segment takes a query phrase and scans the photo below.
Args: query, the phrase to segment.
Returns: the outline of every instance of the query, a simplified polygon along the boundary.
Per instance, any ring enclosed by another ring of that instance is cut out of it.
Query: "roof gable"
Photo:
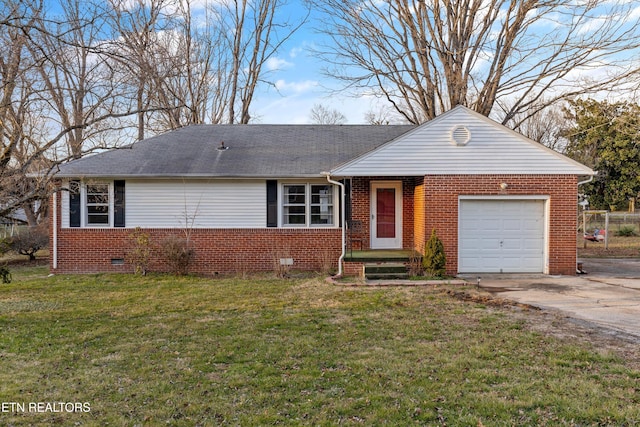
[[[513,131],[498,123],[463,106],[459,106],[381,146],[332,170],[332,174],[339,176],[390,176],[405,175],[409,176],[467,174],[557,174],[594,175],[593,171],[585,166]]]

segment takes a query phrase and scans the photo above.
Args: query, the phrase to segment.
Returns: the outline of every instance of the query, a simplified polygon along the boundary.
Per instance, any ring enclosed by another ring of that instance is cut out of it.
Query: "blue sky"
[[[322,71],[324,64],[312,54],[312,49],[327,44],[330,40],[316,29],[319,25],[318,17],[313,15],[313,10],[306,23],[281,47],[280,51],[269,60],[263,78],[274,85],[263,85],[257,89],[251,108],[252,122],[259,123],[282,123],[295,124],[310,123],[310,111],[316,103],[339,111],[346,116],[348,124],[356,124],[365,123],[365,115],[369,110],[377,111],[382,107],[388,107],[387,103],[373,97],[362,96],[357,98],[346,93],[339,93],[340,83],[324,75]],[[290,18],[293,23],[307,12],[303,6],[304,0],[288,0],[286,6],[279,11],[279,18]],[[214,3],[221,0],[190,0],[192,4],[192,11],[197,14],[208,3]],[[598,73],[607,73],[606,63],[602,63],[597,69],[586,71],[586,75],[598,79]],[[628,0],[635,15],[640,17],[640,8],[636,0]],[[58,0],[45,0],[48,6],[55,10]],[[542,31],[547,30],[551,21],[543,21]],[[585,74],[585,70],[576,69],[573,74]],[[607,14],[603,14],[601,19],[610,18]],[[635,17],[626,17],[634,22]]]
[[[311,49],[327,42],[326,38],[314,29],[317,23],[312,14],[306,24],[296,32],[277,55],[270,60],[269,67],[271,71],[266,75],[266,79],[275,84],[276,88],[264,87],[257,94],[251,109],[254,123],[278,123],[299,124],[310,123],[310,111],[316,103],[339,111],[346,116],[348,125],[365,123],[364,116],[376,100],[363,97],[357,98],[347,95],[339,95],[330,90],[339,88],[339,83],[323,75],[322,71],[323,63],[312,55]],[[295,16],[302,12],[301,0],[291,0],[285,13]]]

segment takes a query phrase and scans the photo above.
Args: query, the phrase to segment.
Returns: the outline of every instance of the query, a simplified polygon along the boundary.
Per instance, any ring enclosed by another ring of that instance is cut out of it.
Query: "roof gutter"
[[[344,184],[339,182],[332,179],[330,172],[322,172],[322,175],[324,175],[329,183],[336,185],[340,187],[341,201],[341,216],[342,220],[341,229],[341,254],[338,261],[338,277],[341,277],[343,272],[343,261],[346,254],[346,245],[345,222],[345,203],[346,201]]]

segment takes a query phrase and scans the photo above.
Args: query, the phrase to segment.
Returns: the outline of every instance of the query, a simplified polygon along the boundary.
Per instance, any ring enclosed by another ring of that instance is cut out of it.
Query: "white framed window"
[[[88,183],[85,187],[85,210],[86,214],[85,219],[85,224],[88,226],[109,226],[110,224],[111,200],[112,201],[110,185],[107,183]]]
[[[282,226],[287,227],[333,227],[336,223],[336,192],[333,185],[329,184],[318,184],[308,183],[302,184],[296,183],[286,184],[282,184]]]

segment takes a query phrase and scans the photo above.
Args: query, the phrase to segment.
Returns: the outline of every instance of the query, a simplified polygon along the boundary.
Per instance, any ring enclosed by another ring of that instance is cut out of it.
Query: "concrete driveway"
[[[615,333],[627,334],[640,341],[640,259],[583,259],[583,268],[588,274],[577,276],[511,275],[479,275],[481,290],[487,291],[500,297],[547,310],[558,310],[568,317],[582,321],[591,323]],[[466,279],[474,283],[475,277],[466,276]]]

